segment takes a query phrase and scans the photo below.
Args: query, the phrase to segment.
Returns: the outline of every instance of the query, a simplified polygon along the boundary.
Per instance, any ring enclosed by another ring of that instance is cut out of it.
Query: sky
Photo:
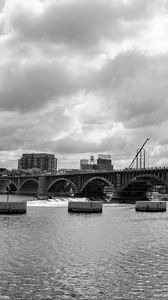
[[[94,155],[95,159],[99,153],[110,154],[115,168],[124,168],[129,166],[137,151],[148,137],[150,139],[146,146],[146,166],[168,166],[168,8],[168,0],[31,0],[27,1],[19,0],[0,0],[0,151],[0,167],[17,168],[17,161],[23,153],[45,152],[54,154],[58,159],[58,168],[79,168],[79,160]]]

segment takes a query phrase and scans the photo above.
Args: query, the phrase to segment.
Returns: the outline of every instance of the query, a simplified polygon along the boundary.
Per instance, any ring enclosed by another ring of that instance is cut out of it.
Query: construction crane
[[[139,154],[142,150],[149,139],[150,138],[147,138],[141,147],[137,152],[134,158],[129,166],[129,168],[131,168],[134,162],[138,156]]]

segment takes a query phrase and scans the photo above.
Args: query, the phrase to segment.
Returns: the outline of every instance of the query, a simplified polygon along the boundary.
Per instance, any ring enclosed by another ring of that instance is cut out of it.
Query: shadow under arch
[[[60,178],[55,180],[51,183],[50,184],[48,188],[47,187],[47,192],[53,194],[60,194],[69,195],[73,194],[77,192],[77,188],[75,184],[70,180],[66,178],[62,177],[64,178]]]
[[[152,174],[141,174],[143,175],[138,175],[133,178],[130,180],[120,188],[120,191],[124,191],[127,187],[128,185],[133,184],[136,182],[141,183],[142,181],[142,183],[146,182],[148,184],[149,188],[152,187],[153,187],[158,184],[159,185],[161,185],[167,188],[168,188],[168,182],[166,181],[162,178],[156,175]]]
[[[8,179],[0,179],[0,191],[1,193],[5,193],[7,191],[13,192],[17,192],[18,188],[16,184],[12,181]]]
[[[18,194],[34,195],[38,193],[39,182],[37,180],[33,179],[29,178],[31,179],[26,179],[21,185],[18,191],[20,193]]]
[[[103,177],[99,176],[94,176],[96,177],[91,178],[85,182],[80,190],[80,192],[82,195],[89,196],[100,195],[104,193],[105,187],[108,187],[110,192],[115,192],[116,190],[113,184],[107,179]]]
[[[11,181],[11,183],[10,181],[7,187],[8,191],[10,191],[12,193],[13,192],[17,192],[18,188],[15,183]]]

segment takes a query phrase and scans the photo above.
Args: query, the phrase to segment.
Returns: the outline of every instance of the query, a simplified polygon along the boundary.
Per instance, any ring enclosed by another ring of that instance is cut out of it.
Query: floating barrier
[[[165,212],[166,210],[166,202],[164,201],[136,201],[135,208],[136,211],[151,212]]]
[[[26,213],[27,207],[27,203],[26,201],[22,202],[11,202],[7,201],[9,202],[0,202],[0,214],[19,214]]]
[[[89,201],[69,201],[68,204],[68,210],[69,212],[73,212],[82,213],[82,212],[87,213],[95,213],[102,212],[102,202],[100,201],[93,201],[95,202]]]

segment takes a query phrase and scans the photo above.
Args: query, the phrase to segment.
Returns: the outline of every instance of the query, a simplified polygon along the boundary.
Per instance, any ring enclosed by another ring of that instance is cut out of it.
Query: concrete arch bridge
[[[32,195],[45,195],[49,194],[60,195],[67,195],[74,194],[84,196],[90,196],[101,195],[109,192],[117,194],[120,196],[135,195],[139,195],[158,186],[163,189],[168,190],[168,168],[150,168],[148,169],[130,169],[118,170],[107,172],[80,172],[68,173],[61,175],[54,175],[26,176],[6,176],[0,177],[0,193],[5,193],[9,188],[12,193]]]

